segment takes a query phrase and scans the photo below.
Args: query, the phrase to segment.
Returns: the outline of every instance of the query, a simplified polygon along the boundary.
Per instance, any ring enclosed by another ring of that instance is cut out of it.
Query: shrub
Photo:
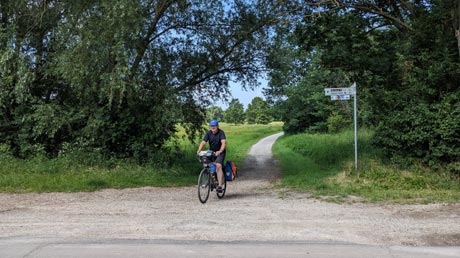
[[[349,127],[350,123],[351,125],[351,120],[348,118],[344,118],[344,116],[339,113],[335,112],[332,112],[331,116],[327,119],[327,124],[328,132],[331,133],[336,133],[341,131],[345,128]]]
[[[422,103],[410,105],[399,111],[395,111],[391,116],[387,116],[381,123],[377,129],[374,142],[383,149],[385,153],[399,163],[411,163],[414,158],[421,159],[427,164],[433,167],[443,166],[460,162],[460,106],[458,99],[458,93],[444,98],[441,102],[430,109],[428,105]],[[455,165],[449,165],[455,171]]]

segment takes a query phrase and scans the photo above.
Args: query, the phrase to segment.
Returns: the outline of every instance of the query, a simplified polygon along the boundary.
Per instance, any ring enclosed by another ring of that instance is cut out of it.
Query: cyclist
[[[198,155],[204,146],[205,146],[206,142],[209,142],[210,150],[214,151],[216,158],[215,162],[216,166],[218,182],[218,186],[217,190],[218,194],[223,192],[222,185],[224,173],[223,172],[223,166],[225,158],[226,152],[226,137],[224,131],[219,128],[218,120],[212,120],[209,125],[210,125],[210,130],[206,134],[199,146],[197,152]]]

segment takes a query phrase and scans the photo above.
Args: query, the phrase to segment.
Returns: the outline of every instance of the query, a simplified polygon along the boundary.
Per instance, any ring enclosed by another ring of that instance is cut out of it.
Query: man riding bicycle
[[[218,120],[212,120],[209,125],[210,125],[210,130],[206,134],[199,146],[197,152],[198,155],[204,146],[209,140],[210,150],[215,152],[216,159],[215,161],[217,173],[218,183],[217,193],[222,193],[223,191],[222,186],[224,173],[223,175],[223,164],[225,159],[226,151],[226,137],[224,131],[219,128]]]

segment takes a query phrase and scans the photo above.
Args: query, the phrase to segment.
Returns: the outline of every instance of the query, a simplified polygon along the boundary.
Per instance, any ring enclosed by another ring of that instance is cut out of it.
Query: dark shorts
[[[215,162],[218,163],[220,163],[223,167],[226,153],[224,152],[222,153],[218,156],[216,158]]]

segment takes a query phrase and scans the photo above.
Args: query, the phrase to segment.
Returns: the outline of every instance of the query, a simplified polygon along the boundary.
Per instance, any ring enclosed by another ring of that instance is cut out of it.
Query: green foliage
[[[363,201],[373,201],[407,203],[455,202],[460,201],[460,181],[458,177],[454,177],[446,171],[442,170],[435,172],[420,164],[413,165],[405,169],[389,164],[372,142],[373,135],[372,131],[360,130],[359,137],[359,170],[355,172],[353,162],[353,131],[349,130],[336,134],[301,134],[284,136],[276,142],[273,149],[276,157],[280,160],[283,176],[282,185],[305,191],[311,192],[313,196],[332,201],[348,201],[350,196],[361,197]]]
[[[391,94],[398,96],[392,99],[390,104],[398,109],[386,110],[389,114],[381,120],[376,135],[376,143],[384,149],[387,154],[391,156],[400,163],[407,163],[407,159],[418,158],[433,167],[459,162],[460,158],[460,125],[458,100],[460,99],[459,85],[460,77],[460,64],[455,40],[452,36],[454,32],[450,22],[451,16],[447,11],[448,3],[434,1],[436,2],[431,11],[423,11],[413,22],[414,31],[408,35],[406,44],[400,50],[397,63],[399,68],[401,87]],[[415,47],[417,52],[412,51]]]
[[[439,161],[443,163],[450,163],[451,167],[457,167],[457,169],[452,169],[452,172],[460,173],[458,166],[460,163],[460,94],[458,93],[444,99],[442,102],[435,106],[435,111],[434,113],[436,117],[433,126],[434,130],[433,134],[430,138],[430,149],[434,158],[431,160]]]
[[[328,129],[328,119],[334,111],[346,120],[351,121],[351,112],[350,103],[346,101],[332,101],[327,97],[324,96],[324,88],[334,85],[348,87],[349,81],[344,73],[340,71],[327,71],[317,69],[314,64],[319,56],[315,55],[311,59],[312,64],[308,71],[309,75],[300,79],[298,83],[284,88],[283,93],[287,98],[279,103],[279,108],[281,111],[282,120],[285,122],[284,129],[287,133],[296,133],[308,131],[313,132],[326,132]]]
[[[238,99],[232,99],[229,104],[229,106],[225,112],[224,117],[226,122],[236,124],[240,124],[244,123],[245,119],[245,114],[243,104],[242,105]]]
[[[266,110],[261,112],[260,112],[257,117],[256,122],[258,124],[267,124],[271,122],[273,120],[271,116],[269,115],[268,110]]]
[[[247,123],[252,124],[256,123],[259,124],[267,124],[272,121],[268,104],[260,97],[255,97],[248,106],[247,110],[246,111],[246,119]]]
[[[252,3],[232,1],[225,4],[218,0],[204,1],[167,1],[163,0],[145,1],[108,0],[92,1],[32,1],[20,0],[0,2],[0,142],[8,145],[17,157],[27,157],[37,151],[45,151],[48,156],[56,157],[66,144],[82,144],[81,148],[99,149],[109,156],[123,158],[132,157],[145,162],[163,147],[175,135],[177,123],[183,124],[191,140],[199,132],[206,118],[205,107],[215,100],[225,98],[228,93],[230,79],[237,79],[245,86],[255,85],[260,68],[257,60],[261,60],[262,52],[258,42],[265,38],[266,15]]]
[[[217,106],[212,106],[206,109],[206,111],[207,121],[216,120],[217,120],[220,122],[225,122],[224,117],[224,112],[222,108]]]
[[[331,115],[327,118],[327,124],[328,132],[331,133],[337,133],[341,131],[346,128],[350,128],[349,127],[352,123],[350,119],[345,117],[339,113],[333,111]]]
[[[409,159],[411,154],[417,157],[425,157],[430,154],[426,152],[428,145],[427,136],[430,135],[431,128],[430,121],[433,117],[427,106],[415,105],[407,108],[401,111],[396,111],[382,123],[385,124],[379,128],[376,133],[376,144],[386,151],[388,153],[394,151],[391,156],[395,156],[394,154],[400,153],[403,155],[399,157],[399,161],[405,161],[410,162]],[[413,150],[418,150],[418,153],[413,153]]]
[[[459,159],[459,131],[458,108],[460,72],[460,51],[458,44],[460,37],[455,37],[460,17],[455,1],[430,0],[422,3],[408,2],[398,5],[398,1],[370,3],[365,8],[349,0],[347,6],[339,1],[318,7],[309,6],[302,8],[292,16],[310,17],[293,24],[281,25],[267,63],[271,67],[269,87],[266,93],[268,98],[281,109],[286,132],[325,131],[335,132],[340,130],[339,125],[348,126],[351,117],[350,107],[343,103],[333,103],[324,96],[323,89],[327,87],[349,87],[353,81],[357,81],[358,89],[359,124],[376,129],[374,142],[397,164],[414,164],[420,161],[434,168],[449,166],[454,171]]]
[[[453,94],[449,97],[447,97],[440,103],[435,105],[430,109],[427,104],[417,104],[411,105],[400,111],[393,112],[392,116],[387,117],[378,128],[376,134],[375,143],[379,146],[397,162],[405,165],[415,158],[420,159],[432,166],[449,163],[457,164],[460,160],[460,107],[458,94]]]

